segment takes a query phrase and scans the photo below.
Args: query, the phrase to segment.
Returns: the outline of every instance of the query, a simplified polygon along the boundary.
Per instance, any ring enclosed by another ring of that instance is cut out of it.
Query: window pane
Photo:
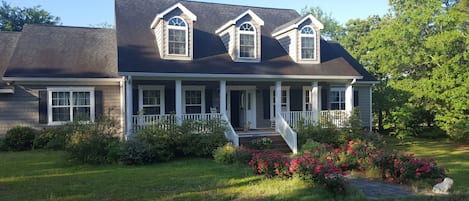
[[[73,97],[73,104],[76,105],[90,105],[90,92],[73,92],[72,99]]]
[[[52,92],[52,105],[55,106],[65,106],[70,105],[70,98],[69,100],[70,93],[68,92]]]
[[[159,115],[161,113],[160,110],[160,106],[155,106],[157,107],[143,107],[143,111],[145,115]]]
[[[158,90],[144,90],[143,93],[143,105],[160,105],[160,91]]]
[[[191,104],[201,104],[201,91],[186,91],[185,93],[186,97],[185,95],[186,104],[190,105]]]
[[[251,58],[254,57],[254,53],[255,49],[254,46],[255,46],[254,35],[250,34],[240,34],[240,57],[247,57]]]
[[[70,108],[68,107],[64,108],[52,108],[52,121],[70,121]]]
[[[201,113],[201,106],[186,106],[186,114],[197,114]]]
[[[186,32],[185,30],[169,29],[168,41],[169,49],[169,54],[186,54]]]
[[[89,121],[90,119],[90,107],[74,107],[73,110],[73,120],[76,121]]]
[[[301,40],[301,55],[303,59],[310,59],[314,58],[314,39],[316,38],[310,37],[302,37]]]

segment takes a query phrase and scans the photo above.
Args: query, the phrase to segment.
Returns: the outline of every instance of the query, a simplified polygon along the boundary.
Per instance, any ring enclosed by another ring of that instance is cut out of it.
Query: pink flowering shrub
[[[380,149],[376,154],[373,160],[374,164],[379,168],[381,176],[385,180],[390,182],[401,183],[406,183],[413,180],[429,179],[437,183],[443,179],[446,176],[444,168],[438,167],[436,161],[431,158],[417,158],[412,154],[406,154],[402,151],[386,152]]]
[[[332,160],[326,160],[326,163],[322,163],[314,158],[310,152],[305,152],[301,157],[292,159],[290,163],[290,172],[291,172],[297,175],[301,178],[307,181],[311,181],[314,183],[324,186],[328,190],[334,193],[341,193],[345,191],[345,186],[347,182],[343,177],[344,173],[341,169],[335,166]]]
[[[251,167],[252,171],[256,174],[263,174],[265,177],[270,178],[277,176],[282,178],[286,178],[291,177],[290,167],[289,169],[290,164],[288,159],[283,153],[279,153],[264,151],[259,151],[261,152],[256,152],[252,154],[252,158],[248,163]]]

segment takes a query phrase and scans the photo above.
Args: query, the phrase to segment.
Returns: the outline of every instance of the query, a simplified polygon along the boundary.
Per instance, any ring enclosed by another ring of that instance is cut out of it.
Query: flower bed
[[[320,144],[316,146],[309,151],[304,151],[301,156],[290,158],[281,153],[265,151],[253,151],[240,146],[235,153],[243,153],[245,159],[247,154],[251,154],[251,159],[248,163],[255,174],[261,174],[268,178],[276,177],[285,178],[290,178],[296,176],[305,180],[322,186],[333,193],[341,193],[345,192],[347,181],[343,176],[349,171],[364,171],[372,168],[378,169],[384,181],[399,183],[406,183],[417,180],[423,180],[438,183],[445,177],[445,169],[437,166],[436,160],[429,158],[417,158],[410,154],[406,154],[401,151],[391,151],[378,150],[370,144],[363,141],[350,141],[337,147],[327,144]]]

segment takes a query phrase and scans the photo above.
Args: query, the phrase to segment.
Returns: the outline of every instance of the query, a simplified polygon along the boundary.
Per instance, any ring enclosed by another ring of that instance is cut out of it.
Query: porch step
[[[239,137],[240,135],[239,141],[240,145],[250,148],[254,148],[253,145],[252,141],[256,139],[265,137],[270,139],[273,141],[272,142],[268,148],[268,150],[277,151],[279,152],[291,154],[293,152],[292,151],[286,143],[280,134],[276,133],[267,133],[261,134],[257,133],[255,134],[240,134]]]

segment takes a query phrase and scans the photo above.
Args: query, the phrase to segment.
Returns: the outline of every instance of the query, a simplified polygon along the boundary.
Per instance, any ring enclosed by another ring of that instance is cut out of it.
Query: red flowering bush
[[[412,154],[406,154],[402,151],[385,152],[381,150],[376,153],[376,155],[373,160],[374,164],[380,169],[380,173],[383,179],[390,182],[403,183],[407,183],[411,180],[430,179],[433,181],[437,182],[441,180],[445,177],[445,169],[437,166],[437,164],[435,160],[431,158],[417,158]]]
[[[290,166],[289,160],[284,154],[264,151],[260,151],[252,154],[252,159],[248,162],[252,169],[255,174],[262,174],[269,178],[276,176],[283,177],[291,177]]]
[[[310,152],[306,152],[301,157],[293,159],[290,164],[290,172],[291,172],[297,175],[301,178],[305,180],[314,182],[323,186],[328,190],[334,193],[340,193],[345,191],[345,186],[347,182],[343,177],[344,172],[339,168],[335,166],[332,160],[326,160],[326,163],[322,163],[314,158]]]

